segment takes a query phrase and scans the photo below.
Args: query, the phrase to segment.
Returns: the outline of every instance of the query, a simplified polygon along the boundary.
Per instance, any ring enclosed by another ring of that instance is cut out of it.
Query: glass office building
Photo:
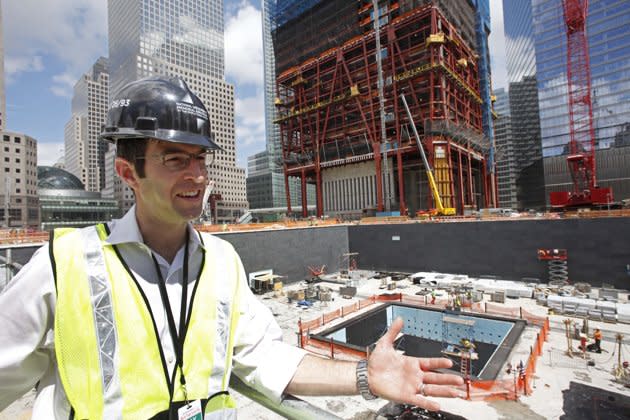
[[[503,0],[506,47],[506,59],[508,75],[511,138],[510,142],[514,157],[512,169],[509,173],[510,189],[516,193],[516,203],[512,202],[511,206],[521,210],[534,208],[541,209],[545,207],[546,201],[544,190],[544,172],[542,166],[541,137],[539,117],[536,59],[534,47],[534,34],[532,26],[532,10],[530,1],[516,0]]]
[[[535,133],[535,125],[539,125],[539,145],[529,144],[529,157],[535,157],[538,148],[543,159],[544,183],[545,188],[543,195],[547,201],[550,190],[570,190],[572,184],[566,159],[567,147],[570,138],[567,75],[567,52],[566,31],[561,0],[503,0],[508,70],[514,141],[525,144]],[[630,118],[630,45],[627,41],[630,37],[630,3],[626,0],[590,0],[587,21],[587,31],[591,72],[593,116],[596,150],[597,176],[600,186],[612,186],[617,201],[630,196],[630,171],[628,167],[630,148],[623,141]],[[536,156],[530,163],[528,173],[535,178],[524,179],[533,186],[540,175],[535,172],[539,165]],[[514,121],[515,115],[526,115],[529,120],[521,126],[529,132],[519,133]],[[514,90],[512,83],[521,83],[520,94]],[[536,93],[529,89],[535,83]],[[515,106],[520,109],[520,113],[515,112]],[[534,101],[539,110],[534,110]]]
[[[587,31],[591,69],[593,114],[597,149],[604,149],[614,146],[615,135],[623,129],[624,124],[630,121],[630,44],[628,40],[630,36],[630,3],[626,0],[590,0],[587,22]],[[541,128],[543,140],[543,155],[547,157],[564,153],[565,146],[569,140],[569,123],[566,67],[566,32],[561,4],[560,0],[532,0],[533,26],[539,91]]]
[[[265,117],[266,151],[247,158],[260,162],[262,158],[267,161],[263,169],[258,170],[254,175],[249,169],[247,180],[247,197],[251,208],[283,207],[287,205],[286,198],[282,159],[283,160],[279,126],[273,122],[276,117],[275,100],[276,96],[276,65],[272,34],[273,18],[278,7],[288,7],[283,0],[262,0],[262,14],[264,77],[264,95]],[[299,179],[293,177],[289,179],[292,207],[298,209],[301,205],[301,192]],[[308,184],[307,189],[307,203],[315,204],[315,186]],[[296,11],[292,6],[289,10]]]
[[[156,61],[172,64],[219,79],[224,79],[224,39],[223,2],[218,0],[207,1],[173,0],[162,1],[142,0],[108,0],[109,48],[112,92],[117,92],[123,85],[136,79],[140,76],[155,74]]]
[[[110,72],[110,92],[114,93],[127,83],[140,78],[157,74],[182,77],[203,102],[209,112],[211,126],[215,141],[223,150],[217,151],[214,163],[208,167],[209,177],[214,183],[212,191],[217,200],[218,223],[230,223],[237,219],[248,207],[245,184],[245,169],[236,166],[236,146],[234,116],[234,87],[225,80],[223,0],[198,1],[194,0],[108,0]],[[106,185],[108,190],[117,191],[116,186]],[[118,197],[119,201],[125,202],[124,197]]]

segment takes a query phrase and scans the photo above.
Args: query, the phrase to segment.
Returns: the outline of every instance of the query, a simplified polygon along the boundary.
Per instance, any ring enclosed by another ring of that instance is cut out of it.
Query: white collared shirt
[[[54,350],[54,335],[53,330],[56,299],[55,286],[47,245],[43,245],[13,279],[0,296],[0,411],[29,390],[39,381],[36,400],[33,409],[33,418],[41,419],[56,418],[68,418],[68,406],[57,372]],[[233,362],[233,372],[251,386],[277,402],[305,353],[302,349],[282,343],[282,333],[271,313],[251,292],[247,284],[242,284],[243,293],[239,328],[236,334]],[[146,296],[154,317],[161,345],[170,371],[175,368],[175,355],[157,282],[156,268],[151,256],[152,250],[144,244],[135,216],[135,206],[123,218],[109,223],[110,233],[107,242],[118,247],[123,259],[128,265]],[[155,252],[155,256],[165,281],[172,312],[178,327],[181,302],[184,250],[182,246],[171,264]],[[189,269],[188,306],[203,256],[202,247],[209,253],[224,253],[233,248],[219,245],[224,241],[215,237],[203,245],[196,231],[189,225]],[[241,268],[239,281],[247,282],[239,257]]]

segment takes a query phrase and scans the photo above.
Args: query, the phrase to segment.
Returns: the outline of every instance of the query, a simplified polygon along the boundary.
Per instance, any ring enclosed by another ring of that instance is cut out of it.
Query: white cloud
[[[7,57],[4,64],[5,72],[7,83],[11,83],[14,75],[23,72],[39,72],[44,69],[42,57],[38,55],[30,57]]]
[[[256,95],[244,98],[237,98],[235,102],[235,111],[238,121],[236,132],[239,145],[248,149],[254,149],[253,152],[262,151],[265,147],[265,132],[264,109],[264,102],[262,90],[258,90]]]
[[[38,166],[52,166],[59,161],[64,157],[64,142],[52,143],[48,142],[46,143],[38,142],[37,147],[37,162]]]
[[[262,87],[263,81],[262,23],[261,11],[253,6],[247,1],[241,1],[235,15],[228,16],[226,20],[225,35],[226,75],[239,84],[251,84]]]
[[[53,76],[54,85],[50,88],[51,92],[57,96],[68,98],[72,98],[74,87],[78,79],[72,74],[68,72],[64,73]]]
[[[263,72],[262,29],[261,11],[255,7],[248,0],[244,0],[237,4],[231,3],[230,15],[226,17],[225,36],[226,78],[233,81],[237,85],[235,103],[236,128],[237,166],[246,166],[248,156],[264,150],[266,137],[264,113]]]
[[[492,79],[492,86],[495,90],[502,87],[507,89],[508,85],[506,61],[504,27],[502,1],[496,0],[490,2],[491,24],[491,33],[489,37],[489,46],[491,59]]]
[[[44,71],[41,59],[47,63],[49,58],[54,60],[61,68],[60,78],[52,81],[53,91],[62,92],[67,91],[67,84],[64,84],[65,74],[69,74],[75,80],[91,66],[100,55],[107,55],[107,0],[18,0],[3,1],[3,20],[5,56],[8,63],[31,63],[31,67],[15,65],[11,69],[9,83],[25,71]],[[33,57],[39,57],[40,62],[33,61]]]

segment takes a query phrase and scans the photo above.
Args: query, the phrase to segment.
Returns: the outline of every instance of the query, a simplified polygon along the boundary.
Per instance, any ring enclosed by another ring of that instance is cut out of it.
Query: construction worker
[[[602,333],[600,329],[599,328],[595,328],[594,332],[593,337],[595,341],[594,351],[598,353],[601,353],[601,347]]]
[[[464,382],[457,376],[432,372],[452,365],[444,358],[420,359],[398,355],[393,344],[403,325],[402,319],[396,319],[366,360],[355,362],[321,359],[282,342],[282,333],[270,311],[251,294],[240,258],[228,241],[194,230],[190,222],[201,215],[208,176],[207,168],[218,146],[212,139],[208,112],[198,98],[180,78],[151,77],[128,84],[113,97],[101,137],[116,145],[115,169],[120,179],[134,191],[135,205],[120,219],[87,228],[54,230],[49,241],[15,277],[0,296],[0,411],[38,383],[32,417],[38,419],[121,419],[236,418],[236,407],[227,387],[232,373],[277,403],[285,393],[300,395],[343,395],[360,394],[367,398],[381,397],[434,410],[440,406],[426,396],[452,397],[461,396],[456,387]]]

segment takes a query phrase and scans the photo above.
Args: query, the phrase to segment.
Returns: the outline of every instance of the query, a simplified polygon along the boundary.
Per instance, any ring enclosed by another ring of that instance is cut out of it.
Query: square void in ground
[[[481,379],[495,379],[499,370],[502,366],[525,326],[525,321],[462,312],[419,308],[398,303],[392,303],[350,319],[335,327],[314,336],[327,341],[332,339],[335,344],[361,350],[373,344],[383,335],[394,319],[401,317],[405,323],[402,334],[396,341],[397,348],[409,356],[424,357],[449,357],[453,362],[452,370],[459,372],[461,359],[458,355],[464,339],[474,343],[478,359],[473,361],[471,372],[473,377]]]

